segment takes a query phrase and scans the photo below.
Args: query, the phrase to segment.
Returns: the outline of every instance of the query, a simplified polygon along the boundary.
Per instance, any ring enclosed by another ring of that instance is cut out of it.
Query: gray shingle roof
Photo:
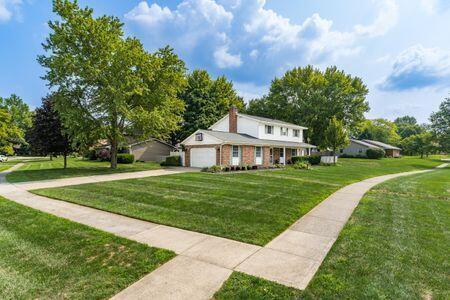
[[[306,129],[307,128],[296,124],[286,122],[274,119],[267,118],[258,116],[250,115],[246,114],[238,113],[238,115],[246,117],[251,118],[264,122],[272,123],[283,124],[289,126],[293,126],[302,128]]]
[[[401,150],[401,148],[387,144],[377,141],[370,140],[364,139],[363,141],[370,144],[380,147],[386,150]]]
[[[225,132],[220,131],[206,130],[200,130],[226,143],[237,144],[244,144],[262,146],[270,146],[289,147],[316,148],[316,146],[305,143],[290,142],[284,141],[272,140],[258,139],[252,136],[246,134]]]
[[[354,139],[350,139],[350,141],[366,147],[373,148],[377,149],[380,148],[380,147],[373,145],[363,141]]]

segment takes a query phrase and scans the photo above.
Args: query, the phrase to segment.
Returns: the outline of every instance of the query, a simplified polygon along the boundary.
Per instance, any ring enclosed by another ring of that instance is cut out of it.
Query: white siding
[[[205,133],[203,133],[203,140],[201,141],[196,141],[195,138],[195,134],[192,135],[185,140],[184,143],[186,145],[192,146],[193,145],[212,145],[219,144],[222,142],[216,138]]]
[[[237,128],[237,132],[247,134],[254,137],[258,137],[259,132],[258,129],[259,124],[253,120],[239,116],[238,115]]]
[[[369,147],[351,141],[350,143],[347,147],[343,149],[342,153],[348,154],[351,155],[360,155],[365,156],[366,154],[367,149],[369,149]]]
[[[303,142],[303,130],[299,128],[299,137],[294,137],[293,132],[294,128],[287,126],[283,126],[288,128],[288,134],[287,136],[283,135],[281,135],[281,126],[273,125],[274,129],[273,134],[266,134],[265,129],[265,125],[267,124],[260,123],[258,128],[258,132],[259,132],[258,138],[262,139],[275,140],[294,142]]]
[[[229,130],[229,121],[228,114],[227,116],[220,120],[215,124],[210,127],[211,130],[217,131],[228,132]]]

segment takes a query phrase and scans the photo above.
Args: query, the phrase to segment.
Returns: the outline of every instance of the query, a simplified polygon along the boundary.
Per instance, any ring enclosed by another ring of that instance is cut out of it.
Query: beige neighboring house
[[[365,157],[367,149],[384,149],[386,157],[401,157],[400,153],[401,149],[397,147],[391,145],[376,141],[370,140],[362,140],[350,139],[350,145],[340,151],[340,154],[344,154],[356,156],[361,156]]]
[[[136,139],[126,138],[127,142],[119,147],[127,149],[126,152],[134,155],[136,161],[154,161],[159,162],[164,161],[167,156],[170,156],[170,152],[178,149],[167,142],[154,138],[149,138],[145,140],[139,141],[134,140]],[[106,140],[98,141],[98,144],[95,148],[99,150],[102,149],[110,149],[110,145]]]
[[[354,139],[350,139],[350,142],[348,146],[340,151],[340,154],[345,154],[354,156],[358,156],[365,157],[366,155],[366,151],[369,149],[380,149],[380,147],[374,145],[363,141]]]

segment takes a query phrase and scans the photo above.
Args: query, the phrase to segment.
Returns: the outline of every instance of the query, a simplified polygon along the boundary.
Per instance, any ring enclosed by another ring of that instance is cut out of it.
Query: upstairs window
[[[265,125],[265,133],[268,134],[273,134],[273,128],[274,130],[273,126],[269,125]]]
[[[195,136],[195,141],[203,141],[203,133],[196,133]]]
[[[295,137],[299,137],[299,130],[297,129],[293,129],[293,136]]]
[[[288,134],[288,128],[284,127],[280,127],[280,134],[283,136],[287,136]]]

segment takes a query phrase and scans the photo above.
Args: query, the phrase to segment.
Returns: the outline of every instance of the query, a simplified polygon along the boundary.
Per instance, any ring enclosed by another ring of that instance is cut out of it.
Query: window
[[[259,158],[263,156],[262,155],[261,147],[255,147],[255,157]]]
[[[280,127],[280,134],[283,136],[287,136],[288,134],[288,128],[284,127]]]
[[[239,146],[232,146],[232,157],[237,158],[239,157]]]
[[[297,156],[297,149],[291,149],[291,156]]]
[[[293,129],[293,136],[295,137],[299,137],[299,130],[297,129]]]
[[[273,126],[269,125],[265,125],[265,133],[268,134],[273,134]]]
[[[280,148],[280,158],[284,157],[284,149],[282,148]]]
[[[195,141],[203,141],[203,134],[201,133],[196,133],[195,136]]]

